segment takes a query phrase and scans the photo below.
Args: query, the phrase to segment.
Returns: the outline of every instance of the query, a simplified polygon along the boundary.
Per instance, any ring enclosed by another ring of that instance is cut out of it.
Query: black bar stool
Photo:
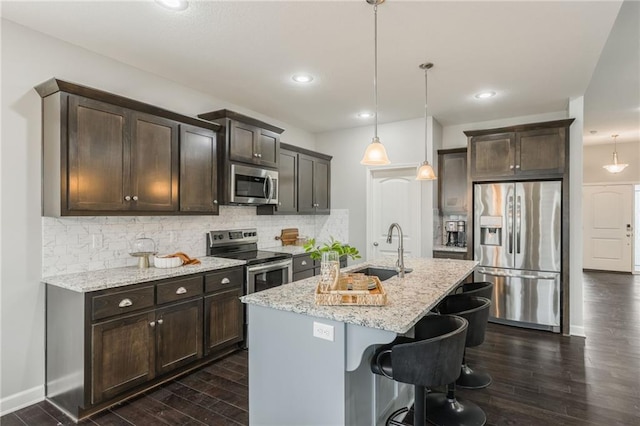
[[[426,397],[427,413],[427,420],[436,425],[442,426],[455,425],[480,426],[486,424],[486,415],[482,409],[473,402],[456,399],[455,392],[456,382],[452,381],[447,386],[447,393],[431,392]],[[489,313],[490,301],[489,299],[462,294],[448,296],[437,306],[436,311],[441,314],[455,315],[466,319],[469,324],[466,337],[465,347],[477,346],[483,342]]]
[[[489,373],[472,370],[466,362],[466,358],[464,358],[460,377],[456,380],[456,386],[467,389],[479,389],[488,387],[492,383],[492,378]],[[470,283],[466,283],[456,288],[455,293],[459,293],[467,295],[482,297],[492,300],[494,286],[492,282],[474,282]]]
[[[415,329],[415,338],[400,337],[392,342],[377,349],[372,358],[370,366],[373,373],[382,375],[396,381],[414,385],[415,396],[414,411],[414,425],[425,426],[425,387],[439,386],[455,381],[459,374],[465,345],[468,321],[460,317],[448,315],[428,315],[420,320]],[[409,409],[405,408],[394,412],[387,421],[387,425],[402,425],[393,419]]]

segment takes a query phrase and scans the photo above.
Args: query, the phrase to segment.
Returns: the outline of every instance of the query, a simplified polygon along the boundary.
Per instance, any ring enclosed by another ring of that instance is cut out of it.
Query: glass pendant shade
[[[425,160],[419,167],[417,171],[416,180],[436,180],[437,178],[433,169],[429,162]]]
[[[390,160],[388,158],[385,147],[380,141],[378,137],[374,137],[371,143],[367,147],[363,157],[360,163],[363,165],[385,165],[390,164]]]
[[[613,174],[619,173],[623,171],[629,165],[625,163],[618,163],[617,148],[617,139],[618,135],[616,134],[611,136],[614,140],[613,163],[609,164],[603,166],[604,169]]]
[[[618,159],[617,152],[613,152],[613,162],[612,164],[604,165],[603,168],[607,170],[609,172],[614,174],[622,172],[627,166],[628,168],[628,164],[622,163],[618,163]]]

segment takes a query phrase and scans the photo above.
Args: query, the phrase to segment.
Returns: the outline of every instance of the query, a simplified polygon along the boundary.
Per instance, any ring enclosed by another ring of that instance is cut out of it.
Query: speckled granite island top
[[[46,277],[42,277],[42,282],[59,287],[78,292],[88,292],[123,286],[204,272],[236,266],[244,265],[246,261],[231,259],[203,256],[199,258],[201,265],[187,265],[174,268],[168,268],[164,269],[152,267],[145,269],[140,269],[135,266],[100,270]]]
[[[402,334],[410,330],[414,325],[421,318],[464,279],[477,265],[476,261],[444,259],[405,258],[406,267],[413,268],[413,272],[406,274],[404,279],[394,277],[382,282],[387,294],[387,306],[319,306],[315,304],[314,295],[318,277],[313,277],[245,296],[240,299],[245,303],[251,304],[318,317],[380,329]],[[343,272],[353,271],[369,266],[395,267],[395,258],[386,258],[342,268]]]

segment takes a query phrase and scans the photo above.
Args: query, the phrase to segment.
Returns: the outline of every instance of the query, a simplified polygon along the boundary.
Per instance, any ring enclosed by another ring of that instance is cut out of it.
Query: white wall
[[[225,107],[263,120],[286,129],[283,139],[292,144],[315,149],[315,139],[313,135],[265,116],[202,94],[173,82],[30,30],[6,20],[1,20],[2,81],[1,177],[0,189],[2,196],[0,211],[2,235],[1,244],[1,346],[0,413],[43,398],[44,388],[44,287],[40,282],[42,264],[41,187],[41,99],[32,87],[54,77],[122,95],[187,115],[193,115]]]
[[[366,253],[366,190],[367,168],[359,164],[367,145],[371,142],[373,135],[373,126],[361,127],[317,134],[316,139],[317,150],[333,156],[332,167],[332,208],[349,209],[349,243],[359,249],[361,253]],[[416,119],[379,125],[378,134],[386,149],[392,165],[419,165],[425,158],[424,118]],[[423,246],[422,256],[430,257],[433,232],[433,193],[436,189],[437,182],[423,182],[422,234]],[[440,124],[431,119],[430,131],[431,135],[430,147],[440,146]],[[430,161],[435,157],[433,149],[430,153]]]
[[[606,164],[611,164],[614,147],[613,140],[611,143],[585,146],[583,150],[583,183],[640,183],[640,141],[623,143],[618,143],[617,146],[618,159],[619,163],[626,163],[630,165],[619,173],[613,174],[606,171],[602,166]]]

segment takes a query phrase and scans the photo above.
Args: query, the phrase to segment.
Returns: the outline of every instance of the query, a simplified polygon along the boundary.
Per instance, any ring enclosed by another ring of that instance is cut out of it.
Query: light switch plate
[[[330,341],[334,341],[334,326],[329,325],[313,321],[313,336],[322,339]]]

